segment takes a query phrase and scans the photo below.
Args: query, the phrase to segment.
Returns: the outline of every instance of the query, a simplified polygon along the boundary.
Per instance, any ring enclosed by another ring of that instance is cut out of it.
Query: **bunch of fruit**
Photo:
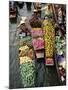
[[[54,48],[55,44],[55,31],[54,26],[52,22],[53,21],[47,20],[43,22],[46,22],[43,29],[44,29],[44,34],[45,32],[44,36],[45,44],[45,51],[46,57],[53,57]]]
[[[28,56],[32,61],[34,58],[34,53],[32,48],[29,48],[26,44],[25,46],[21,46],[19,49],[19,57]],[[26,59],[25,60],[26,62]]]

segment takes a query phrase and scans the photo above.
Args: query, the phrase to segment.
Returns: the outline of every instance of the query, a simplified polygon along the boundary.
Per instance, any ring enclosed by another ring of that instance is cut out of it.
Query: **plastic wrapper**
[[[44,49],[44,42],[43,38],[39,38],[41,37],[37,38],[34,38],[32,41],[34,48],[34,50]]]
[[[46,58],[46,65],[53,65],[54,63],[53,58]]]
[[[42,28],[32,28],[31,35],[32,33],[32,37],[36,37],[43,36],[43,32]]]

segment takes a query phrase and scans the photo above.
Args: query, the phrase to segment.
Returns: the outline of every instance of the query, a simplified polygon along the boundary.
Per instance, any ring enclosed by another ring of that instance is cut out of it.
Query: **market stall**
[[[21,16],[20,21],[17,27],[18,28],[18,32],[17,36],[18,40],[18,49],[20,69],[21,78],[23,87],[27,87],[44,86],[52,86],[53,84],[55,85],[65,85],[66,81],[66,24],[65,20],[66,16],[65,17],[66,13],[64,5],[48,4],[34,3],[34,9],[32,13],[32,16],[29,20],[28,17],[22,17]],[[42,73],[39,72],[43,71],[42,72]],[[41,80],[39,79],[42,78]],[[53,79],[56,78],[55,80]],[[53,80],[54,82],[51,81]],[[27,6],[28,8],[28,5]],[[48,78],[45,78],[46,77]],[[57,84],[56,83],[57,81]]]

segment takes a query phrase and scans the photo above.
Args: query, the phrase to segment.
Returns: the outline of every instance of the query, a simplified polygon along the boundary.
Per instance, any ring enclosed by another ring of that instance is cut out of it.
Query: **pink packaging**
[[[43,36],[43,32],[41,28],[39,28],[36,30],[34,29],[31,31],[32,37]]]
[[[44,42],[43,38],[35,38],[37,39],[33,39],[32,41],[34,49],[35,50],[43,49],[44,47]]]
[[[46,58],[46,65],[54,65],[54,63],[53,58]]]

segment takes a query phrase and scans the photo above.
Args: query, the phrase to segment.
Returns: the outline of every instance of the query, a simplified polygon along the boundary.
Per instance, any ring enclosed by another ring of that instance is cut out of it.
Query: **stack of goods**
[[[31,35],[32,33],[32,42],[36,55],[37,58],[44,58],[44,43],[43,36],[43,32],[42,28],[32,28]]]
[[[34,59],[33,52],[33,48],[30,47],[26,45],[22,45],[24,46],[20,46],[19,51],[19,55],[20,57],[27,56],[31,58],[33,60]]]
[[[28,47],[26,44],[25,46],[21,46],[19,49],[19,53],[20,67],[21,77],[22,83],[24,87],[32,87],[36,84],[34,82],[35,76],[35,72],[34,67],[35,69],[34,56],[33,49]]]
[[[33,51],[33,47],[32,47],[32,39],[30,34],[30,32],[28,32],[25,30],[26,28],[24,28],[24,32],[23,31],[21,31],[22,33],[19,33],[19,60],[20,60],[20,72],[21,72],[21,80],[24,87],[34,87],[35,83],[34,83],[35,76],[34,73],[35,73],[35,69],[34,70],[35,66],[34,66],[35,64],[34,64],[34,59],[36,59],[34,58],[34,51]],[[27,28],[27,29],[29,29]],[[25,23],[24,23],[25,24]],[[23,24],[22,25],[23,25]],[[22,28],[23,29],[23,28]],[[29,34],[28,34],[29,33]]]
[[[44,28],[44,33],[45,47],[45,53],[46,61],[46,65],[54,65],[54,60],[53,59],[54,53],[55,39],[55,35],[54,22],[50,19],[46,19],[48,20],[44,20],[43,24],[44,24],[43,30]]]
[[[43,38],[39,37],[40,38],[34,38],[32,42],[34,47],[34,50],[44,49],[44,42]]]
[[[66,46],[65,38],[63,37],[59,34],[60,35],[56,35],[56,58],[58,65],[59,72],[61,79],[62,83],[63,82],[66,80],[66,48],[65,50]]]
[[[65,5],[61,5],[60,8],[58,4],[56,8],[56,4],[55,6],[55,10],[57,13],[56,14],[57,18],[57,22],[58,24],[56,28],[56,37],[55,42],[56,46],[55,44],[56,48],[56,58],[58,67],[59,75],[61,79],[62,82],[65,83],[66,83],[66,19],[65,21],[66,17],[66,10],[65,12],[66,8]]]
[[[19,50],[19,55],[20,65],[21,77],[22,83],[24,87],[33,87],[34,85],[34,77],[35,79],[34,70],[35,66],[34,65],[34,54],[32,46],[31,41],[28,40],[28,37],[25,37],[25,39],[24,37],[20,43]],[[30,37],[29,36],[29,38],[30,38]]]

